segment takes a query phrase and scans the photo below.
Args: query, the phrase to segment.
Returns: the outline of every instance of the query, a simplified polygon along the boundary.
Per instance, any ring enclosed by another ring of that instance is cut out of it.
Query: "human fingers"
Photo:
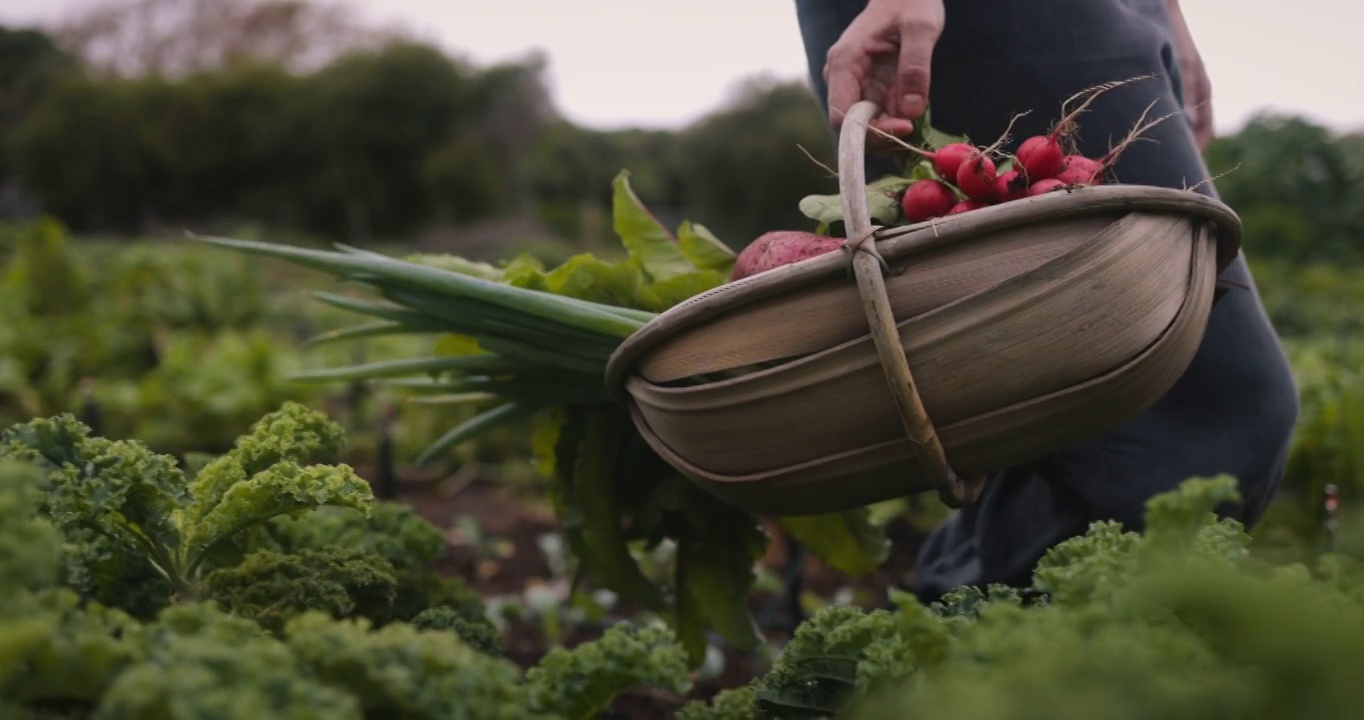
[[[896,93],[893,99],[893,114],[906,120],[920,117],[926,108],[930,85],[932,57],[934,48],[942,30],[942,22],[930,13],[906,15],[900,21],[899,59],[897,68]]]

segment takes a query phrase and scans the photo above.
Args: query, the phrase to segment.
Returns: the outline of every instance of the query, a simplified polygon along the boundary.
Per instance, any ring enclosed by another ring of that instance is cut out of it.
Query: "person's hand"
[[[882,112],[871,121],[871,126],[893,136],[902,137],[914,131],[913,121],[922,115],[927,105],[933,49],[942,31],[945,20],[943,0],[870,0],[867,6],[849,26],[829,51],[824,72],[827,84],[830,121],[835,128],[840,127],[846,112],[860,100],[876,102]],[[868,149],[884,149],[892,144],[879,134],[870,131],[867,140]]]
[[[1177,0],[1168,0],[1167,8],[1173,34],[1176,54],[1179,59],[1183,85],[1184,105],[1190,120],[1197,145],[1201,153],[1206,150],[1214,136],[1210,80]]]

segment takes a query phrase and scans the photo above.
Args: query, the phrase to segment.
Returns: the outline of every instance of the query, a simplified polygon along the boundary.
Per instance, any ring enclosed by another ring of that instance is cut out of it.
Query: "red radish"
[[[996,180],[995,196],[996,202],[1005,202],[1022,198],[1026,196],[1028,187],[1027,177],[1016,170],[1010,170],[998,176]]]
[[[729,280],[734,281],[785,265],[791,264],[837,250],[843,245],[844,239],[804,231],[778,230],[765,233],[753,241],[737,256]]]
[[[934,169],[940,177],[949,180],[955,177],[959,167],[964,160],[974,153],[978,152],[977,148],[965,143],[950,143],[935,151],[926,150],[901,142],[902,147],[930,161]]]
[[[1023,113],[1012,118],[1003,135],[991,145],[979,150],[973,149],[966,159],[959,165],[954,179],[959,189],[970,199],[988,203],[996,200],[999,191],[997,168],[991,157],[1008,139],[1010,131],[1017,120],[1028,113]]]
[[[1026,176],[1029,183],[1035,183],[1041,180],[1053,177],[1064,170],[1063,159],[1066,154],[1062,141],[1068,141],[1077,129],[1076,119],[1104,92],[1136,80],[1148,78],[1152,76],[1142,76],[1123,81],[1101,85],[1078,93],[1067,100],[1061,107],[1063,116],[1048,134],[1030,137],[1023,141],[1016,154],[1017,165]],[[1074,111],[1066,112],[1066,104],[1086,93],[1092,94]]]
[[[977,150],[973,146],[963,143],[949,143],[930,155],[935,170],[942,178],[955,178],[961,164]]]
[[[1054,130],[1052,135],[1030,137],[1022,143],[1016,155],[1018,167],[1026,174],[1026,178],[1032,182],[1052,177],[1061,171],[1064,152],[1058,139],[1059,133]]]
[[[985,154],[977,151],[959,166],[955,179],[957,185],[968,198],[980,201],[988,201],[994,199],[996,188],[996,167],[993,161]]]
[[[946,183],[932,179],[923,179],[916,182],[906,190],[901,200],[901,206],[906,218],[912,222],[919,222],[942,216],[948,213],[957,200],[956,195]]]
[[[1111,149],[1100,159],[1094,159],[1079,155],[1068,155],[1064,157],[1062,170],[1055,177],[1068,186],[1102,184],[1104,176],[1115,164],[1125,149],[1141,138],[1142,133],[1169,118],[1179,114],[1179,110],[1148,122],[1143,122],[1150,110],[1155,104],[1154,100],[1146,109],[1138,120],[1138,125],[1116,146]]]
[[[1055,178],[1048,178],[1039,181],[1031,185],[1026,192],[1027,196],[1031,197],[1066,188],[1066,184],[1060,180]]]
[[[973,210],[988,207],[990,203],[968,199],[957,203],[948,211],[947,215],[954,215],[964,213]]]
[[[1099,161],[1080,155],[1066,155],[1063,160],[1062,169],[1053,177],[1066,185],[1092,185],[1101,183],[1101,172],[1103,168]]]

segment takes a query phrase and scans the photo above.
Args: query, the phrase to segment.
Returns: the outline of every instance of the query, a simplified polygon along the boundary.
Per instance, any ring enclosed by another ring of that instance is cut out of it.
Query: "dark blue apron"
[[[1243,502],[1224,513],[1251,526],[1258,521],[1281,480],[1299,405],[1291,370],[1258,296],[1242,256],[1221,277],[1249,289],[1232,289],[1215,304],[1200,351],[1178,383],[1142,416],[1096,440],[990,478],[980,502],[955,513],[930,535],[918,558],[912,589],[926,602],[957,586],[995,583],[1026,586],[1035,562],[1055,543],[1084,532],[1092,522],[1111,518],[1139,531],[1146,500],[1192,477],[1227,473],[1239,478]],[[1182,83],[1162,0],[976,0],[946,3],[946,27],[934,52],[930,96],[933,125],[985,145],[1000,137],[1013,114],[1031,110],[1010,132],[1016,140],[1044,132],[1058,118],[1061,101],[1085,87],[1147,74],[1160,75],[1104,93],[1081,118],[1080,150],[1094,158],[1127,134],[1148,104],[1157,100],[1149,119],[1172,112],[1182,105]],[[1113,171],[1120,182],[1180,188],[1196,185],[1209,177],[1186,121],[1173,116],[1146,134],[1157,142],[1138,142],[1127,150]],[[828,49],[866,4],[865,0],[795,0],[815,95],[827,115],[823,68]],[[868,158],[869,179],[897,171],[885,158]],[[1200,191],[1216,196],[1209,182]]]

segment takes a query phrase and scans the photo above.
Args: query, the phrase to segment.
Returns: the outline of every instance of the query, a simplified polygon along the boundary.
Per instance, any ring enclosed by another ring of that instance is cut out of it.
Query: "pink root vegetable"
[[[965,143],[950,143],[935,151],[923,149],[906,144],[902,144],[903,148],[928,160],[940,177],[949,180],[955,178],[959,167],[963,161],[973,154],[979,152],[977,148]]]
[[[959,166],[955,179],[958,188],[970,199],[987,202],[995,198],[997,176],[995,163],[984,153],[976,152]]]
[[[1046,193],[1067,188],[1067,184],[1056,178],[1047,178],[1032,184],[1027,190],[1026,195],[1030,197],[1038,196]]]
[[[737,280],[838,250],[845,240],[804,231],[786,230],[765,232],[741,251],[736,258],[729,281]]]
[[[1005,202],[1025,197],[1028,189],[1027,176],[1016,170],[1011,170],[998,176],[996,180],[995,195],[995,202]]]
[[[1148,122],[1144,122],[1151,108],[1155,105],[1154,100],[1139,119],[1137,124],[1122,141],[1111,149],[1100,159],[1094,159],[1079,155],[1067,155],[1063,160],[1063,169],[1054,177],[1069,186],[1095,185],[1103,183],[1105,175],[1112,169],[1125,150],[1140,139],[1145,132],[1161,122],[1180,113],[1174,112]]]
[[[1078,129],[1077,120],[1100,95],[1107,91],[1136,80],[1144,79],[1149,76],[1142,76],[1137,78],[1101,85],[1078,94],[1062,105],[1063,116],[1048,134],[1030,137],[1024,140],[1016,154],[1018,168],[1025,174],[1028,183],[1035,183],[1044,179],[1055,177],[1064,170],[1063,160],[1066,155],[1065,144],[1073,144],[1070,139]],[[1089,93],[1089,97],[1073,111],[1066,112],[1066,104],[1085,93]]]
[[[1053,177],[1065,185],[1091,185],[1098,184],[1101,180],[1103,168],[1100,161],[1080,155],[1066,155],[1063,160],[1062,169]]]
[[[948,211],[947,215],[955,215],[986,207],[988,207],[990,203],[968,199],[957,203]]]
[[[1030,137],[1022,143],[1016,155],[1017,165],[1031,182],[1053,177],[1061,171],[1064,151],[1054,131],[1052,135]]]
[[[954,178],[961,164],[978,150],[972,146],[964,143],[951,143],[930,154],[930,158],[934,166],[935,171],[943,178]]]
[[[957,201],[956,195],[947,184],[935,179],[924,179],[916,182],[907,189],[901,199],[901,208],[906,218],[912,222],[919,222],[946,215]]]

